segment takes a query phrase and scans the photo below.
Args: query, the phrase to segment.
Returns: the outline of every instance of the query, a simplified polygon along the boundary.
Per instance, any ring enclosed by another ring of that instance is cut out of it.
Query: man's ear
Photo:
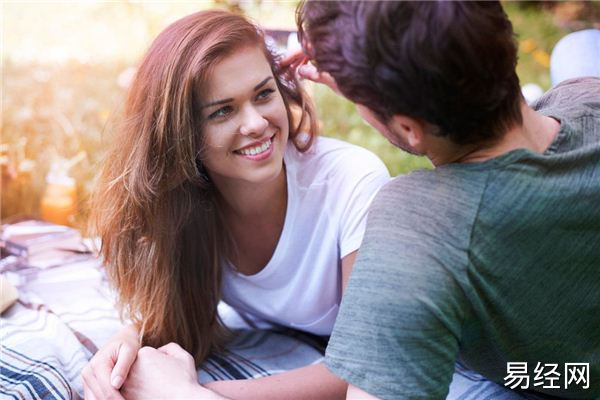
[[[399,134],[409,146],[420,153],[424,151],[423,147],[425,139],[425,133],[426,133],[424,124],[418,120],[401,114],[392,116],[388,125],[394,133]]]

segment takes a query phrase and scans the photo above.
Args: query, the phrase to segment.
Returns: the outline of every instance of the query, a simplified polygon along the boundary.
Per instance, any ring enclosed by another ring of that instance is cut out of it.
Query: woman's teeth
[[[264,152],[269,149],[272,143],[272,139],[269,139],[261,145],[254,147],[242,149],[238,150],[239,153],[243,155],[256,155]]]

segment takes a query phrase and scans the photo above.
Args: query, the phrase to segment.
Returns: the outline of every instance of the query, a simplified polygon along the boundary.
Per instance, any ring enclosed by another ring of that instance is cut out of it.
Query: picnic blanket
[[[101,262],[94,257],[45,270],[14,271],[11,278],[18,281],[19,300],[0,316],[0,399],[79,399],[83,397],[83,388],[80,373],[88,361],[122,325],[114,306],[115,294],[109,288]],[[320,362],[326,345],[326,339],[291,330],[282,329],[265,331],[240,330],[234,340],[223,353],[212,355],[198,370],[198,378],[201,383],[215,380],[257,378]],[[226,321],[235,318],[230,308],[223,304],[218,308]]]
[[[7,257],[0,260],[0,274],[16,285],[19,291],[19,300],[0,315],[0,399],[81,399],[83,395],[81,372],[89,360],[122,326],[115,308],[116,295],[109,287],[101,261],[89,254],[75,254],[60,264],[48,263],[49,267],[42,268],[22,267],[17,261],[11,265]],[[328,339],[285,328],[266,330],[252,330],[232,308],[221,302],[218,312],[226,324],[236,330],[237,335],[222,353],[211,355],[197,371],[199,383],[219,380],[258,378],[321,362]],[[484,398],[508,400],[520,400],[524,398],[540,398],[511,391],[459,365],[455,371],[447,399],[475,399]]]

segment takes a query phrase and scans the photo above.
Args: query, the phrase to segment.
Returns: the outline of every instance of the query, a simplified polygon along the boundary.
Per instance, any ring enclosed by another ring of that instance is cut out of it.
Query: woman
[[[343,287],[363,235],[366,211],[377,189],[390,178],[384,165],[371,153],[340,141],[315,137],[315,117],[292,72],[280,69],[258,29],[241,16],[219,11],[196,13],[173,23],[157,37],[143,60],[129,92],[123,125],[103,167],[95,210],[95,221],[102,240],[102,251],[110,280],[118,290],[121,312],[133,322],[96,354],[82,374],[87,397],[94,398],[116,397],[140,349],[138,336],[144,345],[158,347],[174,341],[193,356],[196,366],[226,342],[228,334],[216,311],[221,298],[256,326],[284,325],[319,335],[330,335]],[[289,384],[295,381],[306,382],[297,392],[298,397],[344,397],[346,384],[328,372],[323,365],[313,365],[276,376],[249,381],[219,381],[209,386],[221,394],[234,397],[243,391],[243,398],[289,397]],[[301,118],[293,121],[292,107]]]

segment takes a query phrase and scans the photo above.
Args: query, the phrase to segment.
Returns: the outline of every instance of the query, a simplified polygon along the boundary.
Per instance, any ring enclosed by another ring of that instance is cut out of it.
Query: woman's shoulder
[[[341,174],[345,176],[352,175],[362,175],[372,173],[379,173],[389,175],[387,168],[380,158],[368,149],[349,143],[339,139],[328,137],[317,137],[310,149],[304,152],[299,152],[292,144],[288,148],[286,161],[301,166],[300,170],[310,170],[322,176],[329,176]]]

